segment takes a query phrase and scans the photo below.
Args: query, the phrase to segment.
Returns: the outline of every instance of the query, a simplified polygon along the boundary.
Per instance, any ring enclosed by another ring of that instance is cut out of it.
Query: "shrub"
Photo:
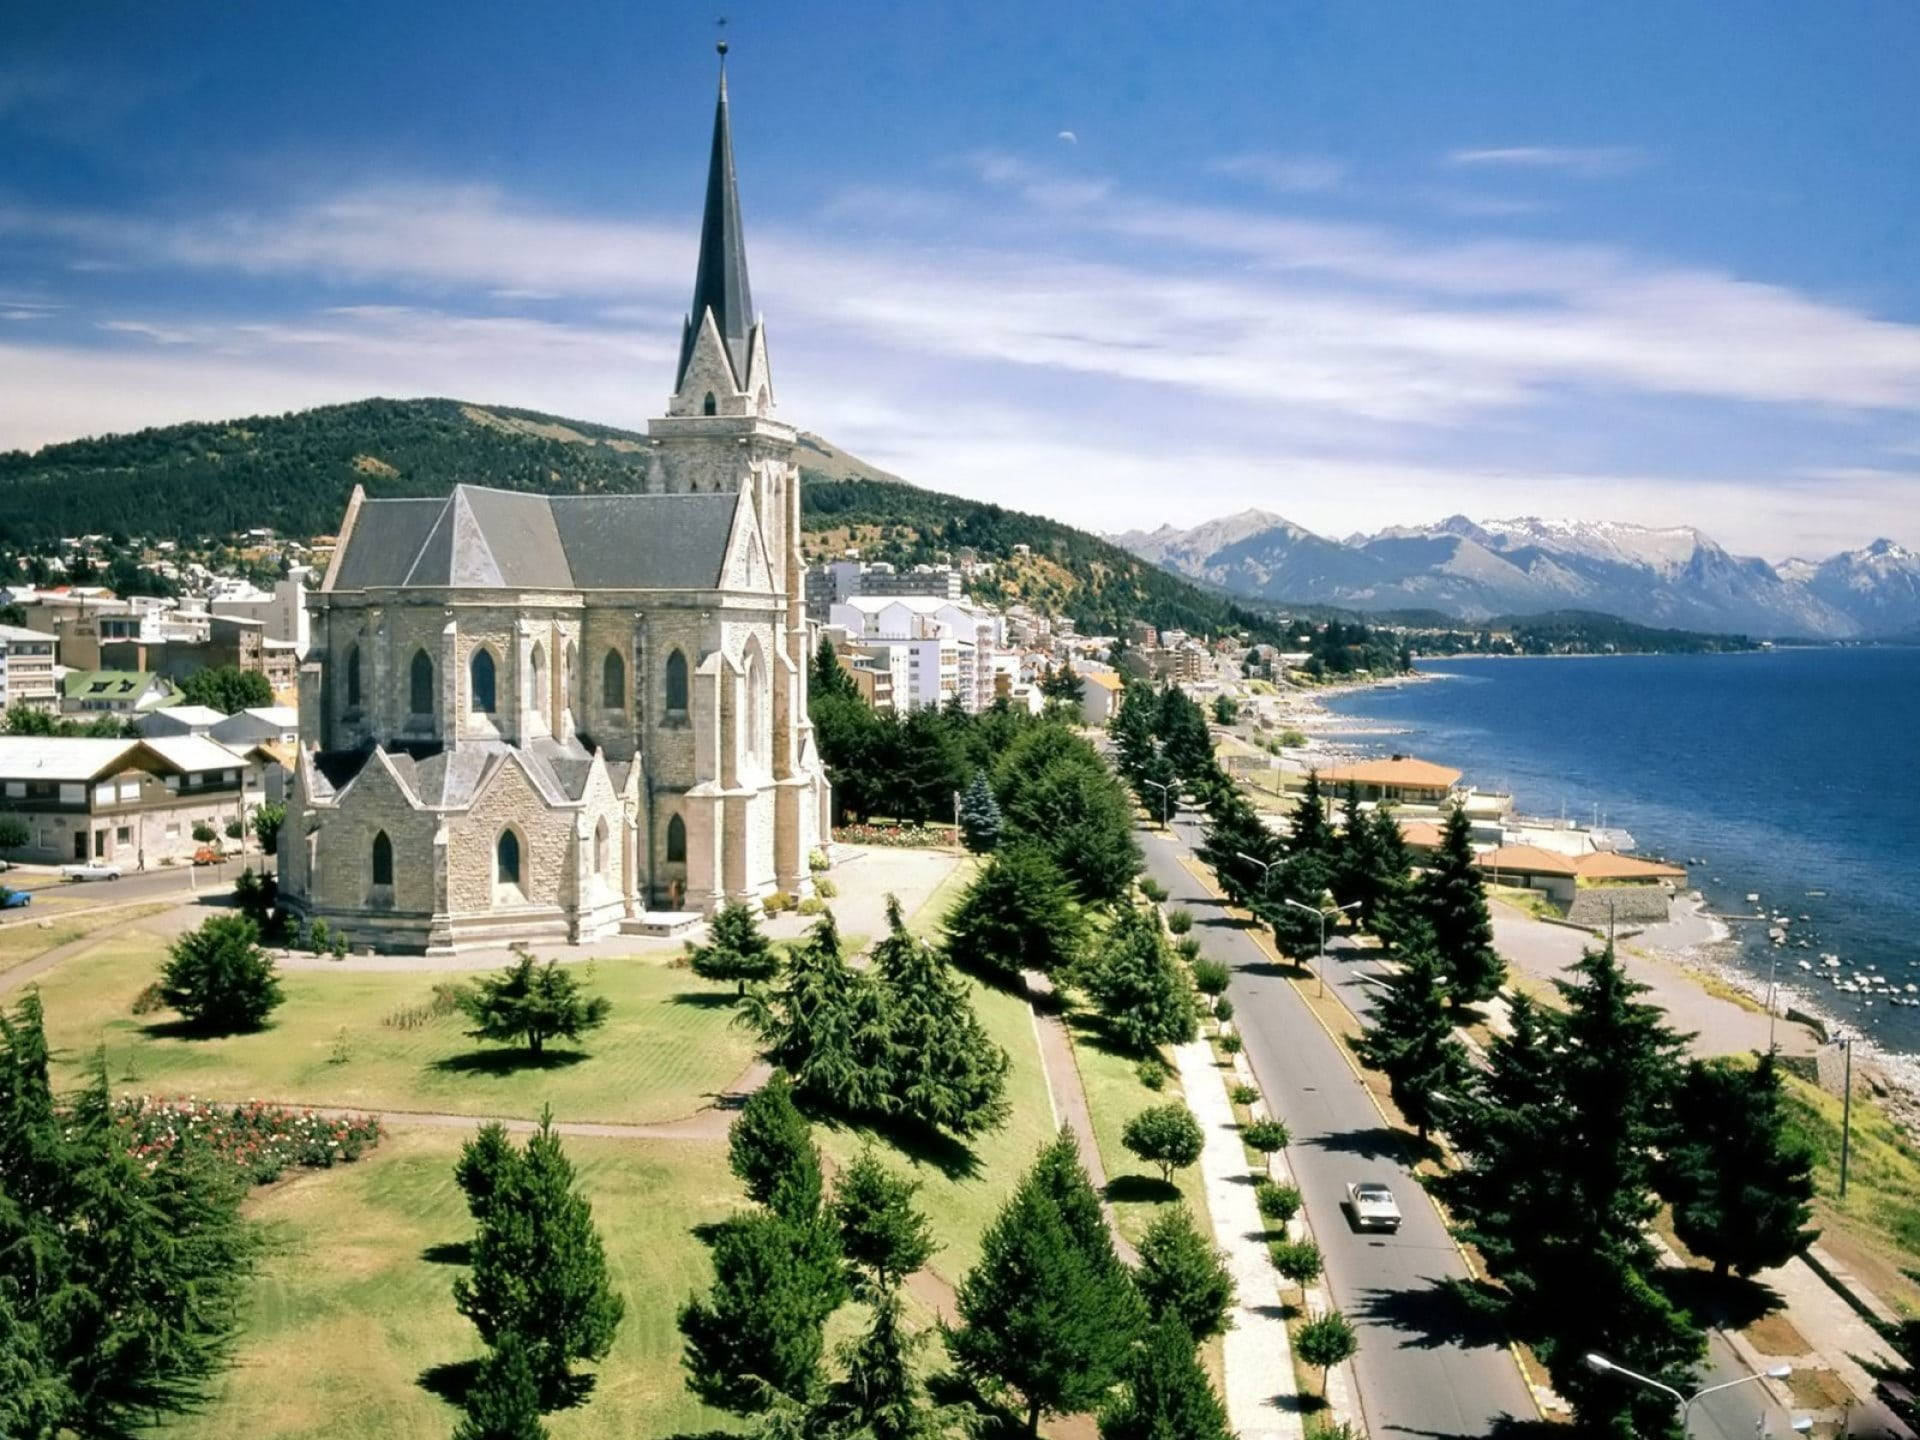
[[[1231,1092],[1231,1098],[1235,1104],[1243,1106],[1250,1106],[1260,1099],[1260,1093],[1256,1086],[1242,1083],[1233,1085]]]
[[[160,978],[160,997],[196,1027],[211,1034],[257,1030],[283,998],[272,959],[260,948],[258,927],[246,916],[232,914],[211,916],[199,928],[174,940]]]
[[[1300,1210],[1302,1200],[1299,1190],[1291,1185],[1282,1185],[1269,1180],[1262,1180],[1256,1185],[1255,1196],[1257,1205],[1263,1217],[1280,1224],[1290,1221]]]
[[[1170,1182],[1173,1169],[1188,1167],[1198,1160],[1204,1145],[1204,1134],[1198,1122],[1184,1103],[1176,1101],[1139,1111],[1123,1128],[1122,1140],[1126,1148],[1141,1160],[1159,1167],[1163,1181]]]
[[[771,918],[793,908],[795,904],[794,897],[785,892],[776,890],[763,898],[762,903],[765,914]]]
[[[1166,922],[1168,930],[1177,937],[1190,933],[1194,922],[1192,913],[1184,908],[1176,908],[1166,912]]]
[[[1161,1091],[1167,1078],[1166,1066],[1157,1059],[1150,1058],[1139,1061],[1135,1068],[1137,1077],[1146,1088],[1152,1091]]]
[[[228,839],[237,840],[241,839],[245,829],[243,822],[238,819],[228,820],[224,828],[224,833]]]
[[[1150,876],[1141,877],[1139,884],[1142,893],[1148,901],[1156,904],[1164,902],[1168,896],[1168,892],[1165,886]]]
[[[165,1008],[167,1003],[163,996],[160,982],[155,982],[147,985],[137,994],[130,1006],[131,1013],[137,1016],[143,1016]]]
[[[1247,1146],[1263,1154],[1271,1154],[1285,1149],[1290,1142],[1290,1135],[1285,1124],[1276,1119],[1267,1118],[1248,1122],[1242,1128],[1242,1139]]]
[[[824,913],[827,908],[826,902],[823,898],[816,896],[808,896],[800,899],[795,907],[798,914],[809,917],[817,916]]]
[[[1229,1055],[1239,1054],[1244,1046],[1240,1034],[1230,1032],[1219,1037],[1219,1043],[1222,1050]]]
[[[348,952],[348,939],[346,933],[341,930],[335,930],[332,935],[329,952],[334,960],[344,960]]]
[[[814,894],[824,900],[830,900],[838,897],[837,885],[830,879],[822,877],[815,880],[814,885]]]
[[[193,826],[191,832],[193,839],[200,844],[210,844],[216,840],[217,833],[213,826],[205,822],[196,822]]]
[[[830,868],[830,860],[823,848],[813,846],[808,855],[808,868],[811,873],[817,874]]]
[[[1190,965],[1200,959],[1201,951],[1200,943],[1197,937],[1190,935],[1177,938],[1174,947],[1177,954]]]
[[[1270,1243],[1270,1254],[1275,1268],[1281,1276],[1293,1284],[1306,1286],[1318,1279],[1323,1269],[1322,1257],[1318,1246],[1310,1240],[1295,1241],[1279,1240]]]
[[[1209,960],[1195,960],[1191,968],[1196,988],[1209,997],[1218,997],[1224,994],[1230,981],[1230,972],[1224,964]]]
[[[1234,1006],[1229,998],[1222,996],[1214,1000],[1213,1013],[1216,1019],[1223,1022],[1231,1019],[1234,1013]]]
[[[325,920],[317,918],[312,921],[307,933],[308,943],[315,954],[328,953],[331,948],[331,928]]]

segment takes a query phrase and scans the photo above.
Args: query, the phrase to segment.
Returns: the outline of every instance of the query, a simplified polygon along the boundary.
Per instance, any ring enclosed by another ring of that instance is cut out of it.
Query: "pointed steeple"
[[[748,277],[743,228],[731,143],[725,68],[725,41],[718,46],[722,58],[695,288],[690,312],[685,325],[675,388],[681,387],[704,316],[710,310],[732,366],[737,384],[744,387],[747,382],[754,317]]]

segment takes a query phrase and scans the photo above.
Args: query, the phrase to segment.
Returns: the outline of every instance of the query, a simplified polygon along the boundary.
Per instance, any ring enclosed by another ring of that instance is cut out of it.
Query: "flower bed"
[[[134,1156],[156,1161],[190,1133],[208,1144],[214,1154],[235,1165],[256,1185],[276,1180],[290,1166],[321,1168],[354,1160],[381,1139],[380,1122],[373,1116],[326,1116],[258,1102],[209,1102],[187,1097],[132,1096],[115,1102],[115,1117],[126,1132]]]
[[[850,824],[838,828],[834,833],[835,840],[843,843],[910,848],[928,848],[951,847],[957,842],[953,826],[938,827],[920,824],[896,825]]]

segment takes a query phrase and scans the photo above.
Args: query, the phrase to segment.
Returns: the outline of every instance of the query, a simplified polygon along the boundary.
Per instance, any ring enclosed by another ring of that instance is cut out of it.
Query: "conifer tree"
[[[548,1433],[541,1423],[540,1391],[525,1343],[517,1333],[506,1332],[483,1361],[462,1402],[463,1418],[454,1431],[454,1440],[544,1440]]]
[[[197,1028],[213,1035],[258,1030],[283,998],[274,962],[259,945],[260,931],[254,921],[240,914],[214,915],[173,942],[159,980],[160,998]]]
[[[1177,1316],[1167,1315],[1152,1325],[1127,1360],[1124,1370],[1125,1387],[1121,1397],[1104,1410],[1099,1419],[1100,1440],[1233,1440],[1225,1410],[1197,1356],[1194,1340]]]
[[[1323,865],[1331,861],[1336,849],[1335,838],[1327,818],[1325,796],[1320,783],[1317,770],[1310,770],[1298,801],[1291,815],[1291,825],[1286,847],[1290,856],[1315,856]]]
[[[898,1291],[886,1290],[874,1300],[868,1329],[839,1350],[844,1374],[829,1385],[825,1399],[810,1418],[820,1440],[931,1440],[952,1433],[954,1415],[929,1404],[913,1357],[927,1336],[909,1334],[903,1325]]]
[[[1153,690],[1144,683],[1136,681],[1127,684],[1122,694],[1121,701],[1109,723],[1109,733],[1114,742],[1119,768],[1135,784],[1143,766],[1156,754],[1157,704]]]
[[[870,1150],[864,1150],[838,1179],[832,1207],[856,1295],[869,1296],[886,1293],[927,1262],[936,1247],[929,1223],[912,1202],[919,1185],[888,1172]]]
[[[1789,1127],[1775,1056],[1769,1051],[1753,1068],[1727,1057],[1691,1062],[1674,1108],[1674,1137],[1667,1145],[1660,1190],[1672,1205],[1674,1230],[1690,1250],[1712,1261],[1719,1276],[1730,1269],[1744,1276],[1785,1263],[1818,1236],[1807,1228],[1814,1191],[1811,1150]]]
[[[1191,784],[1203,783],[1215,769],[1211,737],[1201,708],[1178,686],[1168,685],[1160,691],[1156,732],[1162,743],[1165,756],[1181,779]]]
[[[702,979],[719,982],[734,981],[737,994],[744,994],[747,983],[764,983],[778,974],[778,956],[761,928],[754,907],[739,901],[728,901],[709,923],[707,945],[697,946],[688,941],[687,950],[691,970]]]
[[[1236,1293],[1235,1283],[1226,1268],[1223,1255],[1198,1229],[1186,1205],[1176,1205],[1157,1216],[1141,1239],[1135,1279],[1150,1318],[1157,1321],[1170,1315],[1178,1319],[1195,1343],[1225,1332]]]
[[[1366,1028],[1355,1048],[1362,1062],[1387,1076],[1394,1102],[1424,1142],[1437,1116],[1444,1117],[1446,1101],[1458,1099],[1472,1072],[1467,1050],[1454,1033],[1455,1016],[1446,1006],[1439,965],[1431,949],[1423,946],[1402,955],[1400,967],[1384,980]]]
[[[475,1027],[467,1032],[471,1038],[498,1043],[524,1043],[531,1058],[541,1058],[548,1040],[561,1038],[577,1042],[588,1032],[604,1025],[612,1010],[607,997],[591,995],[572,971],[549,959],[543,967],[524,949],[515,962],[496,975],[483,977],[476,986],[459,991],[459,1004]]]
[[[1079,971],[1081,984],[1095,1004],[1109,1033],[1121,1044],[1138,1053],[1150,1053],[1162,1045],[1185,1043],[1197,1034],[1197,1021],[1191,992],[1168,947],[1156,913],[1129,906],[1121,911],[1096,952]]]
[[[1003,818],[984,769],[976,770],[962,800],[959,819],[962,832],[968,849],[977,854],[991,852],[998,845],[1004,825]]]
[[[1082,1165],[1072,1133],[1064,1127],[1040,1152],[1028,1176],[1052,1203],[1093,1276],[1103,1285],[1118,1286],[1118,1299],[1114,1301],[1119,1310],[1137,1319],[1135,1299],[1127,1269],[1114,1250],[1111,1230],[1098,1195]],[[1128,1320],[1130,1335],[1138,1327]]]
[[[1051,975],[1067,969],[1079,955],[1085,932],[1079,909],[1057,867],[1035,847],[1017,845],[1000,848],[945,919],[946,947],[954,962],[977,973],[1016,983],[1027,969]]]
[[[1324,925],[1310,911],[1326,911],[1328,866],[1319,854],[1300,849],[1292,852],[1273,870],[1261,901],[1253,907],[1254,913],[1271,927],[1281,952],[1297,958],[1315,956],[1324,931],[1338,919],[1337,915],[1328,915]]]
[[[1397,948],[1410,934],[1415,894],[1411,854],[1399,823],[1387,805],[1376,806],[1370,820],[1376,875],[1371,912],[1363,917],[1363,924],[1390,948]]]
[[[891,1113],[960,1137],[997,1129],[1007,1116],[1006,1079],[1011,1063],[1007,1054],[988,1034],[975,1013],[966,984],[938,951],[906,929],[897,898],[888,896],[888,935],[873,950],[871,965],[887,1026],[887,1089]]]
[[[831,640],[823,636],[820,640],[813,659],[809,679],[809,701],[822,697],[859,698],[853,677],[839,663],[835,648]]]
[[[819,1155],[811,1139],[810,1127],[795,1105],[792,1085],[784,1073],[776,1071],[760,1089],[748,1098],[729,1129],[729,1166],[745,1187],[751,1199],[798,1223],[819,1214],[824,1189]]]
[[[523,1151],[492,1177],[496,1188],[476,1214],[480,1220],[470,1250],[471,1272],[454,1283],[456,1307],[473,1322],[489,1346],[512,1334],[524,1345],[543,1411],[578,1402],[590,1384],[571,1372],[574,1361],[603,1359],[625,1312],[624,1301],[613,1292],[603,1246],[586,1199],[577,1192],[574,1169],[565,1155],[548,1108]]]
[[[884,1114],[890,1110],[888,1036],[882,998],[872,977],[847,965],[831,910],[813,926],[806,942],[791,952],[783,976],[770,990],[749,992],[743,1003],[742,1020],[757,1032],[768,1060],[787,1072],[800,1099],[848,1115]]]
[[[1450,1004],[1458,1009],[1478,1005],[1497,993],[1504,977],[1504,964],[1494,947],[1492,925],[1480,872],[1476,865],[1469,822],[1462,806],[1449,808],[1439,852],[1421,883],[1421,916],[1431,934]]]
[[[1264,823],[1248,801],[1237,790],[1226,790],[1215,797],[1209,809],[1209,825],[1199,854],[1215,874],[1231,901],[1251,909],[1268,887],[1270,871],[1244,857],[1276,866],[1284,857],[1279,839]]]
[[[1367,813],[1361,810],[1357,785],[1350,781],[1345,788],[1342,803],[1342,826],[1336,840],[1329,872],[1329,887],[1338,905],[1358,905],[1355,919],[1369,929],[1378,904],[1382,881],[1383,858],[1379,852],[1379,837]]]

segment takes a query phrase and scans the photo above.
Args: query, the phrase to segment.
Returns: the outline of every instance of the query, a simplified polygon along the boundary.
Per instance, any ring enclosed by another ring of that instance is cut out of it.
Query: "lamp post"
[[[1776,982],[1778,959],[1778,947],[1771,950],[1767,996],[1767,1005],[1769,1020],[1769,1037],[1768,1051],[1771,1055],[1775,1049],[1775,1030],[1777,1007],[1777,986]]]
[[[1773,1366],[1763,1372],[1704,1387],[1688,1396],[1666,1383],[1631,1370],[1596,1352],[1589,1352],[1584,1361],[1590,1369],[1601,1374],[1618,1374],[1671,1396],[1680,1409],[1683,1440],[1690,1435],[1690,1417],[1693,1406],[1704,1397],[1745,1384],[1765,1379],[1784,1380],[1791,1374],[1792,1367],[1788,1365]],[[1798,1422],[1794,1422],[1796,1430],[1800,1428]]]
[[[1149,779],[1143,779],[1142,783],[1160,790],[1162,795],[1162,821],[1163,829],[1170,829],[1168,818],[1168,809],[1171,791],[1174,786],[1169,782],[1160,782]]]
[[[1283,904],[1316,915],[1319,926],[1318,958],[1316,968],[1316,993],[1324,996],[1325,950],[1325,926],[1328,913],[1337,914],[1359,908],[1361,902],[1353,902],[1347,905],[1335,907],[1330,911],[1322,907],[1308,905],[1283,896]]]
[[[1265,861],[1244,852],[1235,852],[1235,858],[1246,862],[1259,868],[1261,873],[1260,880],[1260,890],[1264,892],[1269,872],[1280,862]]]

